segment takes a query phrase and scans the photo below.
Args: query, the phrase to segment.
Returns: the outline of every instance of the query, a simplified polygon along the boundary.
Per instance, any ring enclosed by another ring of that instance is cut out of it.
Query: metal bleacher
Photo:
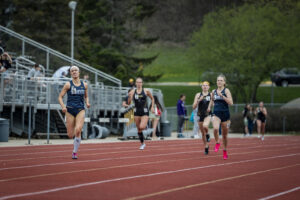
[[[64,123],[64,117],[57,99],[58,95],[66,81],[71,79],[59,79],[51,77],[52,73],[61,66],[68,66],[72,63],[80,68],[81,75],[88,74],[91,78],[89,81],[89,96],[91,107],[86,113],[86,120],[83,137],[86,139],[92,130],[92,125],[100,125],[107,128],[114,133],[119,133],[124,130],[120,122],[123,115],[121,112],[122,100],[127,94],[128,88],[122,86],[120,80],[114,77],[81,62],[43,45],[0,25],[0,38],[5,41],[8,47],[9,51],[14,52],[13,67],[0,75],[0,111],[1,117],[9,118],[11,132],[20,135],[23,133],[28,133],[28,127],[29,121],[31,121],[30,130],[34,130],[37,133],[46,133],[48,124],[50,123],[50,132],[60,135],[66,135],[66,129]],[[30,80],[27,79],[27,73],[35,63],[39,63],[43,76]],[[163,103],[163,96],[160,90],[154,89],[150,89],[159,99]],[[47,115],[49,109],[51,113],[51,121],[47,122]],[[162,122],[167,121],[166,112],[162,115]],[[32,115],[28,115],[29,107],[32,108]]]

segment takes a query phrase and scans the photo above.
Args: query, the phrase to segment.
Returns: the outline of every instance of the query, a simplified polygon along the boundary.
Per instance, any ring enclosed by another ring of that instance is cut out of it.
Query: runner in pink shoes
[[[227,149],[228,139],[227,137],[230,124],[230,118],[229,105],[233,105],[233,102],[230,90],[227,88],[225,88],[226,83],[226,79],[224,75],[219,75],[217,78],[217,86],[218,88],[213,91],[212,94],[212,99],[214,104],[213,121],[213,125],[215,140],[216,138],[215,152],[218,152],[220,145],[218,134],[220,125],[221,124],[223,143],[223,158],[224,160],[228,159]]]

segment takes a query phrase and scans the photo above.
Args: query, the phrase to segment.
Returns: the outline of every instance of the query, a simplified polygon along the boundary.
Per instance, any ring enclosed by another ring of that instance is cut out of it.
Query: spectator
[[[127,96],[123,99],[122,104],[123,107],[128,108],[129,106],[128,102],[129,94],[132,89],[132,88],[128,90],[128,92]]]
[[[40,72],[41,68],[39,65],[40,64],[35,64],[30,71],[29,71],[27,76],[28,80],[33,80],[35,78],[40,76]]]
[[[193,124],[194,122],[193,131],[194,136],[192,137],[197,139],[200,138],[199,135],[199,129],[200,131],[198,121],[199,121],[199,117],[197,113],[198,113],[198,108],[197,108],[193,110]]]
[[[134,88],[135,86],[134,81],[135,80],[131,78],[129,79],[129,83],[128,87]]]
[[[57,70],[55,72],[52,77],[53,78],[66,78],[70,71],[70,66],[64,66],[62,67],[61,67]]]
[[[89,75],[87,74],[86,73],[83,77],[83,81],[85,82],[89,82]]]
[[[243,111],[243,115],[244,127],[244,136],[248,136],[249,135],[248,124],[247,114],[249,110],[250,104],[246,104]]]
[[[184,105],[184,104],[186,97],[183,93],[182,95],[181,93],[180,98],[177,103],[177,113],[178,117],[177,132],[178,133],[177,137],[180,138],[184,138],[183,133],[182,135],[183,131],[183,127],[185,119],[185,117],[187,113],[186,114],[186,109]]]
[[[154,96],[154,113],[150,112],[149,119],[151,120],[153,132],[152,133],[152,138],[153,140],[157,139],[157,136],[160,137],[158,136],[160,135],[156,135],[156,132],[160,118],[161,114],[163,111],[163,109],[157,97],[158,96]],[[150,108],[152,106],[151,104]]]
[[[253,124],[256,114],[255,116],[255,112],[253,108],[249,103],[248,106],[248,111],[246,117],[247,117],[248,127],[248,128],[249,133],[247,134],[251,136],[253,131],[253,127],[254,123]]]
[[[9,54],[5,52],[4,53],[0,55],[0,73],[4,72],[8,69],[11,68],[12,60]]]

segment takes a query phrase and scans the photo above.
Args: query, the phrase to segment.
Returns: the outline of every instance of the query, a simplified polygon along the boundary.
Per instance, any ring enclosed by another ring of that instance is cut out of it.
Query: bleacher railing
[[[50,68],[55,69],[57,69],[63,65],[57,66],[52,66],[50,63],[50,56],[55,57],[60,59],[64,62],[59,62],[64,64],[65,65],[71,65],[71,62],[72,64],[77,66],[82,70],[89,72],[89,73],[94,75],[94,83],[96,83],[101,79],[106,80],[120,87],[121,87],[121,81],[118,79],[112,76],[92,67],[77,60],[76,60],[57,51],[48,47],[28,38],[11,30],[0,25],[0,31],[7,34],[20,41],[21,41],[21,45],[18,49],[22,49],[21,55],[24,57],[26,55],[27,47],[28,45],[28,49],[31,49],[31,47],[34,47],[43,52],[43,53],[46,58],[44,61],[44,66],[46,66],[46,68],[47,72]],[[13,43],[16,43],[15,39]],[[27,54],[31,56],[31,53]],[[41,54],[40,57],[42,57]]]

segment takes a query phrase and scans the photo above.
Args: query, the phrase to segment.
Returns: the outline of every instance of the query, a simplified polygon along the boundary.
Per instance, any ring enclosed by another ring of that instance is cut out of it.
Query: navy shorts
[[[84,108],[78,108],[68,107],[67,105],[67,112],[74,116],[75,118],[77,116],[80,111],[84,110]]]
[[[229,120],[230,119],[230,115],[229,111],[215,111],[214,114],[216,116],[222,121],[220,122],[225,122]]]

